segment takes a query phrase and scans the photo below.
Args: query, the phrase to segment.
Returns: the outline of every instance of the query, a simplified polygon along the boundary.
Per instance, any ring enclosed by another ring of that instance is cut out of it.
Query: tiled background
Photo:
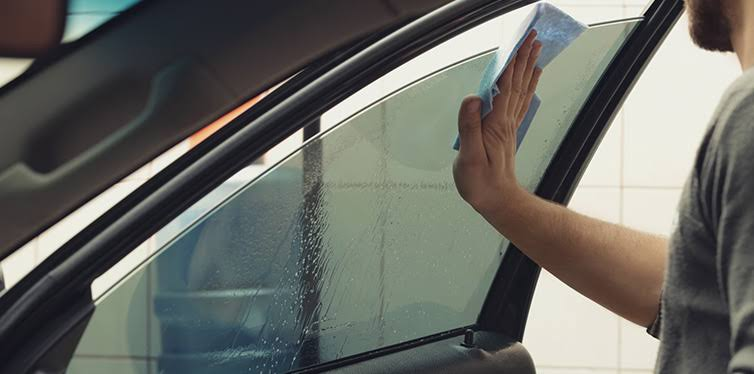
[[[571,203],[571,207],[584,213],[609,221],[668,236],[673,226],[676,202],[692,161],[694,152],[716,103],[724,89],[740,72],[733,57],[699,51],[689,41],[684,18],[676,27],[630,95],[600,146]],[[541,374],[584,374],[651,373],[658,344],[639,327],[624,321],[565,286],[543,270],[532,306],[524,343],[531,352]],[[49,230],[2,264],[7,283],[11,284],[79,230],[187,149],[187,144],[181,144],[165,156],[127,178],[67,219],[64,223]],[[422,62],[396,70],[389,79],[383,79],[332,110],[322,119],[327,123],[335,123],[380,95],[414,79],[418,69],[425,72],[489,48],[498,42],[487,37],[496,30],[509,31],[518,22],[512,21],[482,27],[427,53]],[[559,0],[554,2],[586,23],[640,15],[646,0]],[[121,269],[114,269],[107,278],[94,285],[94,293],[99,294],[125,271],[154,251],[154,241],[149,241],[131,254]],[[18,68],[24,62],[0,61],[0,74]],[[290,147],[278,147],[282,154],[267,155],[267,163],[272,163],[299,142],[293,141]],[[97,358],[82,358],[78,363],[85,366],[87,361]],[[125,364],[123,373],[133,371]]]

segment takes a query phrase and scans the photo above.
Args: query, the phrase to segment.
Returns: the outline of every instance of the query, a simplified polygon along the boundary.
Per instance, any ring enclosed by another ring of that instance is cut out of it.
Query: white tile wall
[[[619,346],[620,367],[624,370],[629,369],[645,370],[649,371],[654,368],[657,355],[657,350],[659,346],[659,341],[646,333],[645,328],[636,325],[623,319],[620,324],[620,329],[619,333],[620,337]]]
[[[531,322],[527,325],[526,334],[523,341],[533,358],[536,365],[551,368],[592,368],[613,369],[618,366],[619,339],[619,318],[567,287],[563,287],[561,282],[548,273],[543,271],[540,276],[536,293],[530,311],[529,318]]]
[[[624,188],[623,193],[623,208],[622,223],[628,226],[644,231],[660,235],[668,236],[671,232],[676,222],[676,210],[682,189],[680,188]]]
[[[610,222],[617,223],[621,223],[621,203],[620,205],[621,190],[618,186],[600,187],[582,186],[575,191],[570,203],[570,207],[578,212]]]

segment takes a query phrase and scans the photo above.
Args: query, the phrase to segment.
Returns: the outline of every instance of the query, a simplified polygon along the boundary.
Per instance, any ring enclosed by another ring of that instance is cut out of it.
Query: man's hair
[[[694,42],[701,48],[712,51],[731,52],[733,51],[731,36],[732,29],[731,24],[730,0],[686,0],[686,3],[689,16],[689,31]]]

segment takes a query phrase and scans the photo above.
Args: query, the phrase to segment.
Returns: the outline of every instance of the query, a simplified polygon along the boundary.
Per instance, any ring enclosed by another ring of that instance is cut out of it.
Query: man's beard
[[[729,0],[686,0],[687,9],[689,14],[689,21],[690,33],[693,40],[699,47],[711,51],[732,52],[733,48],[731,40],[731,33],[732,29],[730,19],[727,10]]]

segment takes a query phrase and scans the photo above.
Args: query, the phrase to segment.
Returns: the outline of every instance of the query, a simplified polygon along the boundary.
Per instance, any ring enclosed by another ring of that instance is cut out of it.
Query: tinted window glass
[[[70,372],[100,371],[125,365],[137,372],[200,373],[283,372],[474,324],[508,243],[457,195],[451,173],[458,104],[465,95],[475,91],[491,53],[484,53],[444,69],[390,95],[316,137],[262,175],[247,184],[165,246],[155,257],[100,299],[73,361]],[[519,152],[517,170],[522,185],[534,190],[590,91],[637,21],[604,25],[589,30],[547,68],[537,93],[543,102]],[[227,184],[221,188],[238,189]]]

